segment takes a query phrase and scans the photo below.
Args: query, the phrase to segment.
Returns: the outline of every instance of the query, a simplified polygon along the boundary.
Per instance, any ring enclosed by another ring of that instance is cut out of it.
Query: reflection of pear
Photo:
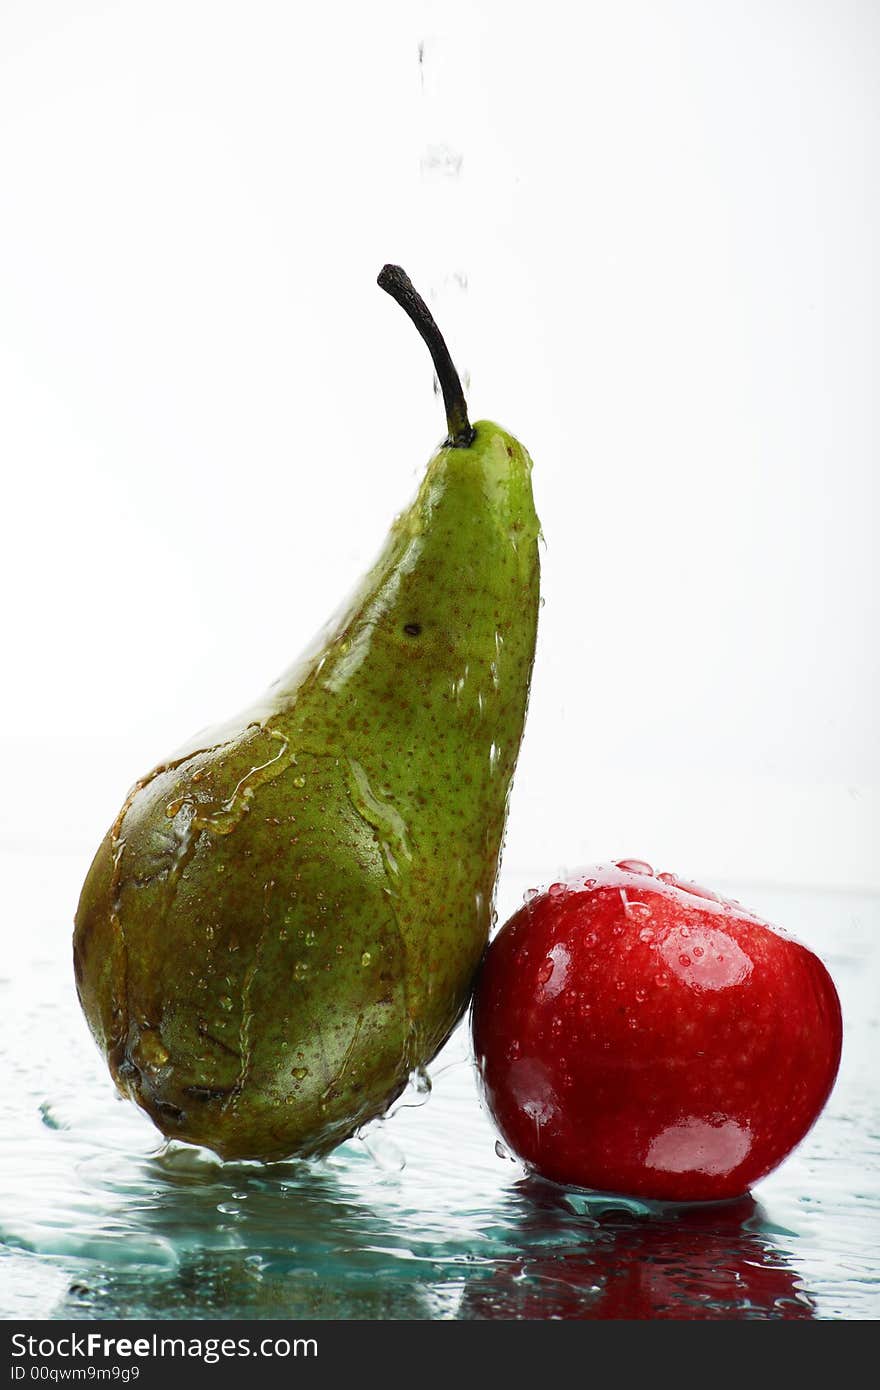
[[[430,346],[447,407],[450,436],[432,458],[413,505],[394,524],[383,551],[344,611],[307,655],[242,717],[195,740],[136,784],[99,849],[81,894],[73,942],[77,984],[86,1017],[120,1089],[144,1108],[165,1133],[209,1146],[225,1157],[269,1158],[325,1152],[384,1109],[444,1042],[464,1007],[488,931],[510,786],[523,728],[536,635],[539,571],[528,453],[495,424],[468,422],[459,380],[431,316],[401,270],[387,266],[379,281],[405,308]]]
[[[127,1193],[130,1204],[120,1219],[125,1234],[113,1259],[96,1261],[87,1240],[75,1275],[52,1318],[183,1318],[194,1319],[428,1318],[433,1310],[429,1265],[419,1265],[417,1278],[405,1237],[359,1200],[324,1165],[217,1165],[213,1171],[178,1174],[158,1158],[141,1163],[115,1193]],[[179,1260],[175,1267],[144,1265],[137,1256],[153,1236],[172,1241]]]

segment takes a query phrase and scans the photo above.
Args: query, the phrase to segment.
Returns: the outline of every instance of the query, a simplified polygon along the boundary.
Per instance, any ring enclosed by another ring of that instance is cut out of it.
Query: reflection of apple
[[[715,1200],[738,1196],[782,1161],[813,1125],[834,1083],[841,1051],[841,1009],[832,980],[814,953],[736,904],[635,861],[619,861],[532,897],[508,922],[489,947],[475,995],[473,1022],[475,1056],[487,1103],[506,1142],[529,1165],[556,1182],[675,1201]]]
[[[460,1316],[483,1319],[733,1319],[811,1319],[815,1311],[810,1299],[799,1289],[796,1273],[760,1233],[743,1226],[756,1214],[753,1199],[744,1197],[732,1205],[690,1208],[669,1219],[604,1219],[578,1239],[570,1214],[533,1207],[523,1232],[523,1245],[535,1243],[535,1256],[525,1253],[512,1264],[500,1266],[489,1280],[471,1279],[466,1286]],[[533,1178],[522,1185],[523,1197],[540,1186]],[[571,1232],[571,1243],[559,1245],[560,1228]]]

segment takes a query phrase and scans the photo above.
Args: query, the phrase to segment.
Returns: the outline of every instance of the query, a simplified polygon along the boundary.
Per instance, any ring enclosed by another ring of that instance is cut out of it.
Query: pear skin
[[[530,457],[515,439],[487,420],[470,427],[461,397],[461,417],[449,413],[451,438],[433,455],[412,506],[395,521],[382,553],[344,610],[306,654],[255,706],[221,729],[206,733],[137,782],[99,848],[82,890],[73,934],[75,975],[82,1009],[119,1089],[144,1109],[167,1136],[207,1146],[226,1158],[274,1159],[324,1154],[388,1107],[415,1071],[429,1063],[461,1016],[488,936],[509,795],[526,714],[539,607],[538,521],[533,506]]]

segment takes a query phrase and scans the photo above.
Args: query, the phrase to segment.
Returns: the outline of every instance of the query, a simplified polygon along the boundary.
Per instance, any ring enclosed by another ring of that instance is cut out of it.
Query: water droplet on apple
[[[623,871],[650,876],[654,876],[654,871],[651,865],[646,862],[635,859],[624,859],[619,861],[615,861],[617,867]]]
[[[653,928],[647,927],[641,930],[639,934],[639,940],[644,943],[647,943],[653,940],[655,934]]]
[[[568,886],[561,882],[556,882],[551,885],[548,891],[551,898],[557,899],[567,896],[569,892]]]
[[[710,901],[721,902],[719,895],[710,890],[703,887],[691,880],[684,880],[672,873],[661,873],[657,877],[665,883],[691,895]]]

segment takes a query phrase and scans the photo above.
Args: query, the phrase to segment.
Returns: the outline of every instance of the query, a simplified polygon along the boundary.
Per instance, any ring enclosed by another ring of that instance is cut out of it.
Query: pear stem
[[[429,349],[443,396],[448,428],[448,442],[453,448],[468,448],[475,438],[475,431],[469,422],[466,403],[460,379],[444,339],[426,303],[415,289],[405,271],[399,266],[388,264],[383,267],[376,282],[402,307],[414,324]]]

